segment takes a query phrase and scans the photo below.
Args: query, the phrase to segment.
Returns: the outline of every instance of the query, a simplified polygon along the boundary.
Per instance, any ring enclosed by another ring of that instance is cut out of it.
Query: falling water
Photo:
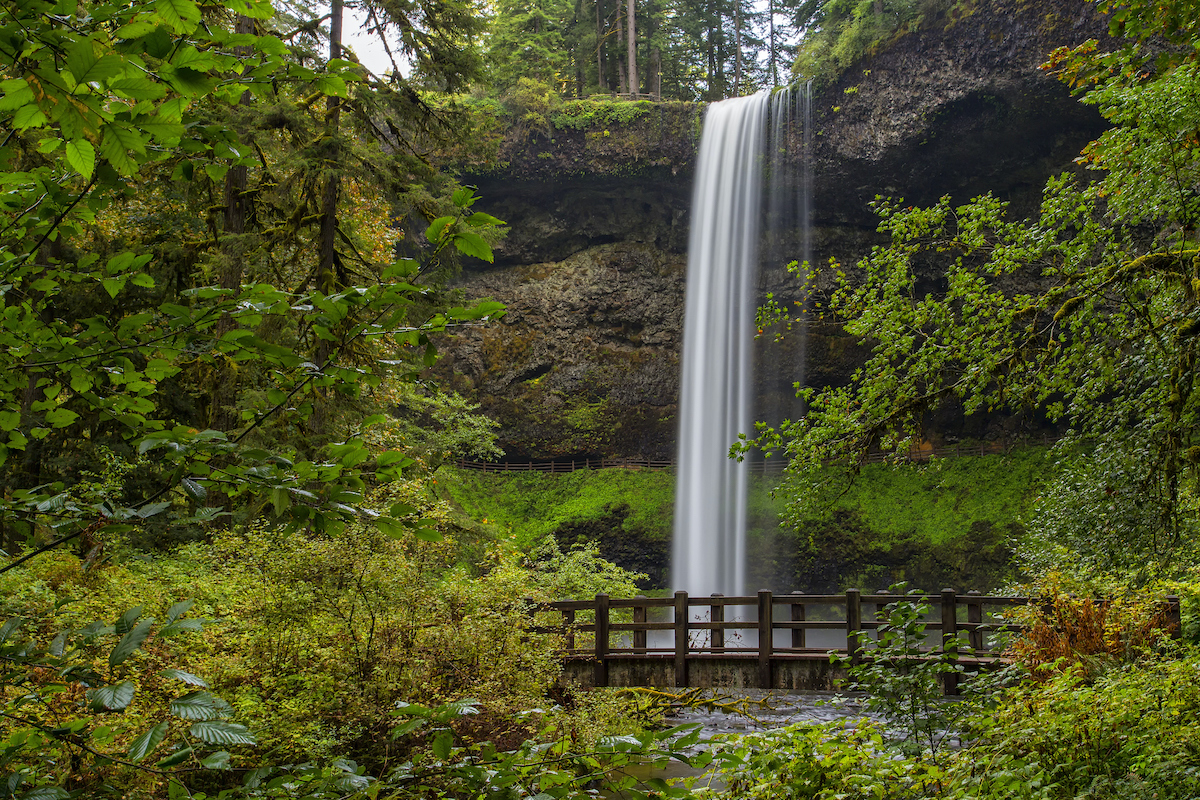
[[[728,459],[729,447],[741,433],[751,432],[754,417],[753,340],[760,253],[772,262],[783,257],[801,231],[802,253],[792,249],[783,263],[798,256],[808,261],[809,176],[790,167],[786,154],[796,126],[807,140],[808,92],[807,87],[721,101],[710,106],[704,121],[693,196],[686,295],[672,585],[691,594],[743,595],[746,569],[746,510],[748,463]]]

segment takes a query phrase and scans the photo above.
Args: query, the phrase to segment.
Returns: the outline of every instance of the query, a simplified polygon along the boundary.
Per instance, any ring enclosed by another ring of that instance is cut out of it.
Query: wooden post
[[[980,592],[976,590],[972,590],[968,592],[968,622],[978,625],[982,623],[983,619],[982,610],[982,603],[971,598],[980,596]],[[984,640],[983,631],[976,627],[970,630],[968,636],[971,647],[978,652],[983,650],[984,644]]]
[[[772,689],[771,657],[773,650],[773,596],[771,591],[761,589],[758,593],[758,628],[759,650],[758,661],[759,687],[765,689]]]
[[[710,650],[715,653],[724,651],[724,629],[713,627],[710,632]],[[724,623],[724,605],[718,604],[714,604],[710,606],[710,622],[715,623]],[[713,593],[712,598],[721,598],[724,594],[717,593]]]
[[[874,617],[876,622],[883,622],[887,620],[887,614],[886,610],[887,602],[877,602],[875,605],[875,613]],[[879,590],[878,594],[886,595],[890,595],[889,591],[885,589],[883,590]],[[875,639],[878,641],[880,637],[877,626],[876,630]]]
[[[563,610],[563,622],[565,630],[565,643],[567,651],[574,651],[576,645],[574,624],[576,613],[574,609]]]
[[[635,652],[641,653],[645,653],[647,649],[647,632],[644,628],[640,630],[634,630],[633,635],[633,647]],[[647,623],[647,609],[645,605],[638,605],[633,608],[633,623]],[[639,595],[634,599],[645,600],[645,595]]]
[[[688,687],[687,655],[689,646],[688,621],[689,623],[688,595],[686,591],[676,591],[674,598],[674,661],[675,687],[680,688]]]
[[[847,649],[852,665],[858,665],[861,661],[861,655],[857,634],[861,629],[861,590],[851,588],[846,591],[846,607]]]
[[[608,687],[608,675],[606,659],[608,651],[609,639],[609,596],[605,594],[597,594],[595,598],[595,624],[595,660],[594,683],[595,687]]]
[[[957,640],[956,591],[951,588],[944,588],[941,593],[942,639],[943,649],[948,641]],[[946,695],[958,695],[958,673],[948,672],[943,674],[943,687]]]
[[[1166,600],[1167,606],[1167,617],[1168,631],[1172,639],[1182,640],[1181,609],[1181,602],[1179,596],[1167,596]]]
[[[791,642],[793,648],[804,648],[806,645],[805,629],[802,627],[795,627],[792,629]],[[792,603],[790,617],[792,622],[805,621],[805,605],[802,603]]]

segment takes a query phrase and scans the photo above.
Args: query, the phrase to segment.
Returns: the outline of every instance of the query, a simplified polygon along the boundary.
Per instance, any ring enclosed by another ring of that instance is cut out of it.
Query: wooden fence
[[[684,591],[667,598],[638,597],[618,600],[602,593],[587,601],[559,601],[539,606],[539,610],[560,612],[561,624],[537,630],[562,634],[564,663],[590,664],[592,686],[645,685],[649,672],[630,668],[635,661],[669,661],[673,687],[711,685],[711,675],[733,666],[755,674],[743,684],[767,688],[816,686],[818,678],[796,674],[797,670],[818,669],[817,661],[828,666],[830,649],[845,655],[852,664],[870,658],[871,646],[859,647],[860,631],[874,631],[884,624],[884,606],[901,598],[930,604],[933,614],[927,622],[930,642],[939,648],[945,637],[959,640],[974,652],[959,661],[974,668],[999,661],[1008,635],[1023,629],[1009,620],[1005,611],[1031,602],[1029,598],[984,595],[974,591],[962,594],[948,588],[935,595],[894,595],[884,592],[865,594],[853,588],[840,595],[778,595],[762,590],[755,596],[690,596]],[[837,647],[810,647],[809,632],[826,631],[845,632]],[[1168,628],[1178,635],[1180,616],[1179,597],[1165,599]],[[693,682],[690,668],[703,662],[706,678]],[[949,695],[957,693],[956,675],[947,675],[944,688]],[[610,673],[616,664],[623,669],[621,681],[610,682]],[[776,631],[788,631],[784,645],[777,642]]]

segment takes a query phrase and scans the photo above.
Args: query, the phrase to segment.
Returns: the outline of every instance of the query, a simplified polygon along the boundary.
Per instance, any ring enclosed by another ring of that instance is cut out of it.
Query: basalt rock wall
[[[630,121],[579,129],[518,130],[505,141],[498,163],[463,176],[479,187],[480,207],[508,222],[512,231],[497,252],[495,264],[468,264],[459,283],[470,298],[489,297],[506,302],[510,311],[500,324],[467,330],[446,343],[438,371],[502,423],[501,444],[510,460],[606,456],[666,459],[673,455],[685,284],[688,211],[702,108],[687,103],[649,104]],[[813,99],[813,256],[819,264],[833,257],[851,266],[879,240],[869,202],[881,194],[923,205],[947,194],[961,202],[987,190],[1011,202],[1015,214],[1035,211],[1046,176],[1073,167],[1073,157],[1104,128],[1096,112],[1077,103],[1060,83],[1038,68],[1053,48],[1103,36],[1107,23],[1083,0],[992,0],[965,14],[941,17],[895,38]],[[863,357],[860,348],[837,331],[813,327],[803,354],[797,338],[763,349],[758,390],[766,416],[783,416],[794,410],[791,387],[802,369],[808,385],[841,384]],[[1012,421],[941,419],[947,437],[1002,435]],[[767,264],[759,285],[787,302],[796,290],[782,266]],[[926,288],[936,291],[941,281],[937,264],[931,264]]]

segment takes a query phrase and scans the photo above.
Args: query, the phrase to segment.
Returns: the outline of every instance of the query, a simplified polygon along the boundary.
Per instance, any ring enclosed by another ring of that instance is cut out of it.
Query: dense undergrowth
[[[530,557],[510,542],[452,524],[445,504],[431,501],[419,481],[391,487],[374,502],[411,504],[445,535],[440,541],[424,541],[409,534],[395,539],[373,528],[353,527],[337,535],[316,535],[255,526],[219,533],[209,542],[151,554],[123,545],[111,546],[100,563],[88,563],[76,552],[50,552],[0,576],[0,618],[21,623],[2,630],[3,654],[20,658],[38,644],[62,651],[73,634],[50,646],[57,631],[79,631],[133,608],[150,625],[178,601],[192,601],[186,616],[203,634],[186,637],[142,634],[141,647],[118,672],[86,636],[78,665],[128,685],[132,703],[110,711],[100,707],[103,734],[80,742],[111,758],[122,758],[140,733],[169,722],[178,702],[162,670],[177,669],[220,699],[209,711],[217,718],[234,720],[257,747],[234,747],[222,769],[235,780],[262,764],[328,764],[348,757],[376,776],[394,769],[427,743],[422,734],[393,740],[397,703],[432,707],[476,697],[474,712],[454,726],[456,739],[466,745],[485,739],[510,750],[548,725],[567,731],[583,747],[593,746],[621,718],[620,706],[603,697],[578,697],[553,690],[558,673],[553,636],[535,633],[536,620],[527,602],[601,592],[631,594],[634,578],[581,549],[564,556],[550,547]],[[31,754],[24,738],[4,740],[31,725],[52,732],[77,715],[89,679],[34,673],[32,677],[6,673],[0,684],[7,710],[0,731],[0,766],[16,767],[26,784],[59,783],[95,791],[103,784],[130,797],[165,797],[168,775],[108,761],[77,768],[78,749],[51,736]],[[159,734],[147,767],[178,754],[186,771],[193,751]],[[217,776],[199,784],[219,786],[231,779]],[[40,708],[22,697],[42,697]]]

